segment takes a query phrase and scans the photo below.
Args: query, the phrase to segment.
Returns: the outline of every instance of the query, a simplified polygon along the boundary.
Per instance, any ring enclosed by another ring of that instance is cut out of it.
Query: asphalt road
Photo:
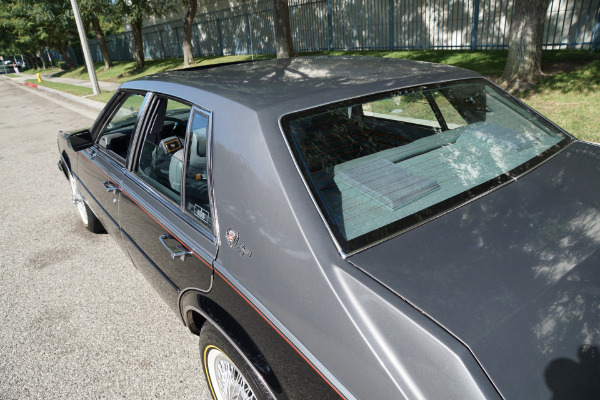
[[[138,272],[110,236],[91,234],[81,224],[75,207],[70,201],[70,186],[56,166],[58,160],[56,138],[58,130],[68,130],[91,125],[93,114],[72,105],[63,106],[61,101],[52,102],[25,89],[16,87],[0,78],[0,274],[0,399],[149,399],[211,399],[202,374],[197,338],[188,331]]]

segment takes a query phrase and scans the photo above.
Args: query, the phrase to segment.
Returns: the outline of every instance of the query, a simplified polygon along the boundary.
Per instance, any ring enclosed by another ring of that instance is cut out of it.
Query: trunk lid
[[[436,321],[468,346],[504,397],[512,399],[559,398],[566,393],[575,398],[599,393],[600,359],[598,348],[600,341],[600,146],[576,142],[540,167],[504,187],[408,232],[350,257],[349,261]]]

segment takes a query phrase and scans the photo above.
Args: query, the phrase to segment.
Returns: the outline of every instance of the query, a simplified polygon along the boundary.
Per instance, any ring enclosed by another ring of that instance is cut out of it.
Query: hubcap
[[[232,361],[220,350],[215,347],[210,347],[207,351],[206,362],[206,366],[213,391],[217,400],[257,400],[257,399],[251,387]]]
[[[83,222],[86,227],[88,224],[88,218],[85,204],[83,200],[80,192],[78,188],[75,180],[71,174],[69,174],[70,181],[72,189],[72,200],[74,204],[76,204],[78,210],[81,218]]]

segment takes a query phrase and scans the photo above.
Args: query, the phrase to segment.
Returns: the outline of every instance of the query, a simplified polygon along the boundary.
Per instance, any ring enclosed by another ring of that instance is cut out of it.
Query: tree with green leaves
[[[4,4],[0,3],[0,54],[5,55],[18,53],[22,53],[16,44],[17,40],[18,40],[11,25],[9,24],[7,19],[5,19],[5,15]]]
[[[16,50],[27,55],[32,55],[32,61],[32,65],[36,65],[36,59],[35,54],[42,45],[47,45],[58,50],[69,67],[74,68],[74,64],[66,52],[66,48],[72,37],[76,37],[76,30],[71,8],[69,2],[49,0],[3,0],[0,4],[0,17],[3,26],[11,30],[12,34],[13,46]]]
[[[97,41],[100,51],[102,55],[105,67],[104,69],[107,70],[113,66],[113,64],[106,44],[105,37],[100,21],[101,18],[115,18],[113,6],[111,0],[78,0],[78,4],[83,19],[88,27],[90,23]]]
[[[27,16],[22,5],[14,1],[0,0],[0,50],[4,55],[21,54],[26,58],[28,64],[34,66],[33,60],[31,59],[30,54],[35,48],[35,44],[39,41],[34,24]]]
[[[131,25],[132,31],[134,38],[135,52],[136,70],[145,68],[144,53],[144,47],[142,35],[142,26],[144,18],[154,15],[159,16],[163,15],[166,11],[170,10],[174,0],[116,0],[114,4],[117,13],[124,16],[127,23]]]
[[[50,0],[28,0],[23,3],[29,3],[29,12],[37,28],[38,36],[42,42],[58,50],[69,69],[74,69],[76,66],[69,56],[66,49],[72,38],[77,38],[77,32],[70,2]]]

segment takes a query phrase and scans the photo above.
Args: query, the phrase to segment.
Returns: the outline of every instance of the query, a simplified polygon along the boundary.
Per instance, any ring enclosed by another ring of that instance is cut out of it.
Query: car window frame
[[[207,181],[209,198],[210,216],[213,222],[212,227],[210,227],[199,219],[192,216],[186,209],[186,185],[182,183],[181,204],[181,210],[186,216],[206,227],[214,233],[216,232],[215,226],[216,224],[216,208],[214,204],[214,187],[212,179],[212,112],[203,109],[197,106],[193,105],[190,111],[190,117],[188,121],[184,146],[184,154],[182,176],[186,176],[188,164],[189,151],[189,147],[192,133],[191,128],[195,114],[197,113],[202,115],[207,119],[206,130],[206,135]]]
[[[113,96],[94,124],[91,129],[92,137],[94,141],[94,145],[96,149],[123,167],[127,168],[130,155],[140,128],[143,124],[148,105],[152,96],[151,92],[141,90],[125,89],[119,89]],[[104,130],[109,122],[120,108],[126,99],[131,94],[143,95],[144,99],[138,113],[129,145],[126,158],[121,157],[116,153],[105,148],[99,145],[99,141],[102,137],[101,134]]]
[[[190,102],[184,101],[177,98],[159,93],[153,92],[149,102],[147,112],[142,123],[134,138],[134,145],[128,153],[128,169],[141,181],[149,188],[157,192],[175,206],[177,206],[177,202],[166,194],[160,193],[160,189],[152,185],[145,179],[140,176],[137,170],[139,166],[145,139],[155,122],[153,111],[158,109],[160,103],[163,99],[166,101],[172,100],[189,107],[188,116],[185,127],[185,134],[184,141],[187,142],[188,133],[190,125],[190,116],[192,112],[193,106]],[[180,192],[180,205],[184,198],[183,191]],[[186,145],[183,150],[187,149]]]
[[[137,126],[128,154],[126,169],[126,174],[131,181],[135,183],[194,228],[216,245],[217,241],[217,226],[216,209],[214,201],[214,187],[212,177],[212,124],[213,112],[186,99],[164,93],[154,92],[148,92],[144,112]],[[209,187],[209,202],[212,222],[212,227],[195,218],[185,210],[185,190],[184,186],[180,195],[180,202],[177,203],[167,196],[160,192],[139,176],[136,169],[139,165],[143,143],[149,128],[152,117],[151,113],[161,99],[172,100],[190,107],[189,116],[186,125],[183,166],[182,174],[186,174],[187,164],[187,155],[189,144],[190,130],[194,113],[199,112],[207,118],[207,183]]]

